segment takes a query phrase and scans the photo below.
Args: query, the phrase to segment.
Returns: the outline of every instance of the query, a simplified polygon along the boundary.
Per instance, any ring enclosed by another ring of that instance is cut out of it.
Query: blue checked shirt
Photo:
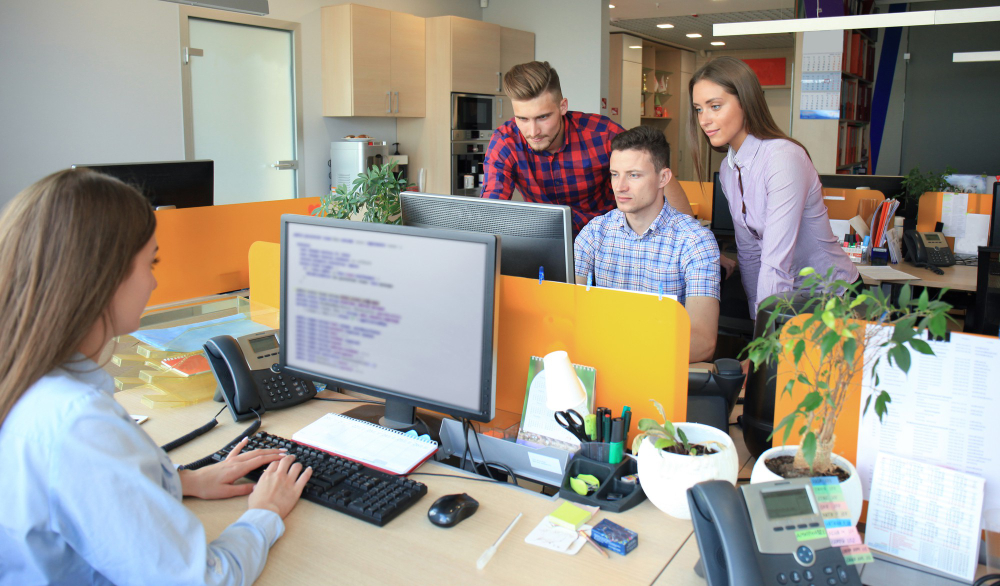
[[[675,295],[680,303],[693,296],[720,298],[720,279],[719,250],[714,235],[690,216],[677,212],[665,202],[663,208],[647,230],[641,235],[636,234],[626,222],[625,214],[617,209],[595,218],[583,228],[574,242],[576,275],[584,276],[593,273],[595,286],[658,293],[661,286],[664,294]]]

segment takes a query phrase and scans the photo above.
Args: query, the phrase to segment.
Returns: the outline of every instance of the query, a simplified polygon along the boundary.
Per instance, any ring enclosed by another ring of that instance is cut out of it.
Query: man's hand
[[[180,470],[183,494],[207,500],[228,498],[250,494],[253,489],[253,483],[233,484],[254,469],[270,464],[284,457],[284,451],[275,449],[259,450],[242,453],[248,442],[248,437],[238,443],[224,461],[196,470]]]
[[[724,255],[720,255],[720,264],[724,270],[726,279],[730,278],[733,274],[738,266],[738,262],[736,259],[730,258]]]

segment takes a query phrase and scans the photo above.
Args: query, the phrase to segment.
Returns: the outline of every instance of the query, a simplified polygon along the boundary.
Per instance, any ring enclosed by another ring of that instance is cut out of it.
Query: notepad
[[[292,435],[293,440],[391,474],[408,474],[437,451],[438,445],[434,440],[414,438],[401,432],[339,414],[329,413]]]

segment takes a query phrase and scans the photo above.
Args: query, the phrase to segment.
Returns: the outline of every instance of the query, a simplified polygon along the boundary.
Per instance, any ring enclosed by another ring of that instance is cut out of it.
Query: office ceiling
[[[794,0],[662,0],[658,2],[647,0],[609,0],[615,7],[610,10],[612,30],[621,30],[637,33],[647,38],[694,50],[751,50],[781,48],[790,48],[794,46],[794,36],[789,34],[732,36],[715,38],[712,33],[714,23],[723,23],[788,19],[795,18]],[[726,46],[712,46],[711,41],[724,41]],[[689,33],[701,33],[701,38],[687,38]],[[674,28],[658,28],[657,24],[673,24]]]

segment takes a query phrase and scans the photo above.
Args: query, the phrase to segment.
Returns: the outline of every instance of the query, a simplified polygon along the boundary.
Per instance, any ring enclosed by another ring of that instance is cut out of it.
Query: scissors
[[[573,410],[567,410],[565,411],[558,411],[554,413],[554,418],[557,423],[576,437],[581,442],[590,442],[590,437],[586,434],[584,421],[581,415]]]

